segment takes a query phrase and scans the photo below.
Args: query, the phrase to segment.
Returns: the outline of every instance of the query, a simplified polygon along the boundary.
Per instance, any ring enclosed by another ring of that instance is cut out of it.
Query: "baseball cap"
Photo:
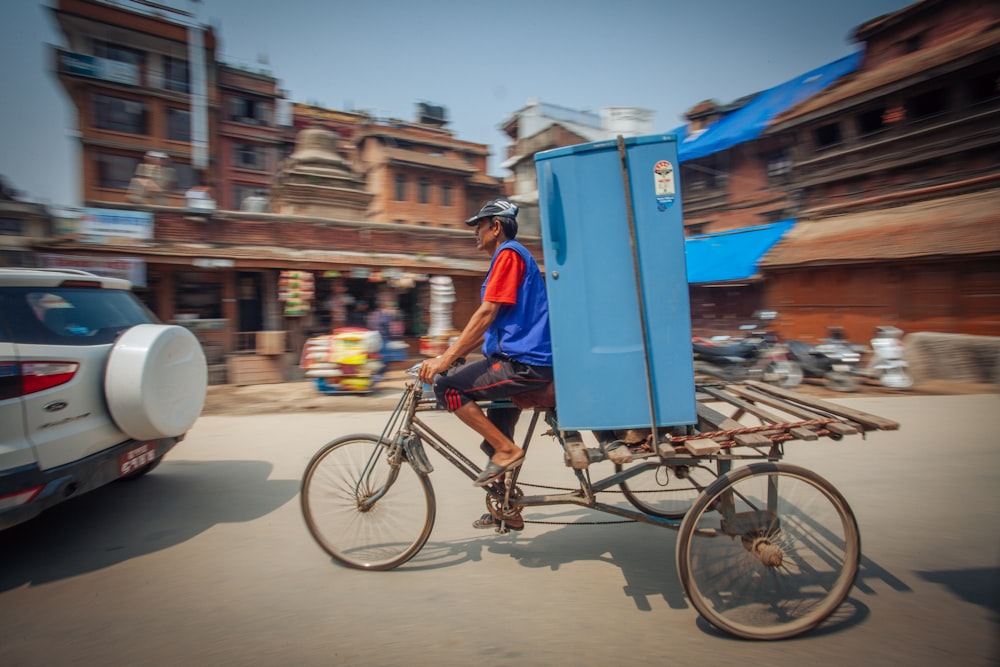
[[[498,216],[510,218],[516,221],[516,217],[518,212],[518,207],[508,200],[501,198],[497,198],[486,203],[476,215],[465,221],[468,226],[476,226],[481,218]]]

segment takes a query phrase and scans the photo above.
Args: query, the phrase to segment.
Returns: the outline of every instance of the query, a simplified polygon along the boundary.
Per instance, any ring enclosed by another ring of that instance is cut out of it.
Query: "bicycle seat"
[[[515,406],[521,409],[544,408],[555,408],[555,398],[554,383],[550,382],[537,389],[534,389],[511,396],[510,399]]]

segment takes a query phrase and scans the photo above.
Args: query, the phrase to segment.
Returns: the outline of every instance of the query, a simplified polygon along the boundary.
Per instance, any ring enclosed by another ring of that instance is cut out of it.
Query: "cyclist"
[[[553,380],[552,355],[545,284],[537,263],[528,250],[516,239],[518,206],[501,197],[486,203],[466,224],[475,229],[477,247],[493,257],[481,291],[481,304],[457,338],[441,356],[423,361],[418,377],[425,383],[434,383],[438,406],[452,412],[484,438],[481,448],[491,459],[474,484],[485,486],[523,463],[525,453],[511,439],[521,410],[510,408],[488,410],[485,414],[475,401],[501,399],[542,387]],[[476,347],[481,338],[483,358],[452,370],[442,377],[435,378]]]

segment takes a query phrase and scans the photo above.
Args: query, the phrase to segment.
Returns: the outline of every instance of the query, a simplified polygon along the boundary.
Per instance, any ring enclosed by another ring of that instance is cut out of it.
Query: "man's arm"
[[[421,366],[420,373],[420,379],[426,383],[431,383],[435,375],[447,370],[456,361],[469,353],[479,345],[485,333],[496,317],[502,304],[484,301],[472,316],[454,343],[440,356],[432,359],[425,360]]]

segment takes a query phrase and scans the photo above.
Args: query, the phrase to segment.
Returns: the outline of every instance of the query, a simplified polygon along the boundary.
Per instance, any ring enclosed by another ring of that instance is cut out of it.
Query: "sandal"
[[[485,513],[472,524],[474,528],[479,529],[498,528],[499,524],[490,513]],[[505,527],[511,530],[520,531],[524,529],[524,521],[520,514],[504,521]]]

